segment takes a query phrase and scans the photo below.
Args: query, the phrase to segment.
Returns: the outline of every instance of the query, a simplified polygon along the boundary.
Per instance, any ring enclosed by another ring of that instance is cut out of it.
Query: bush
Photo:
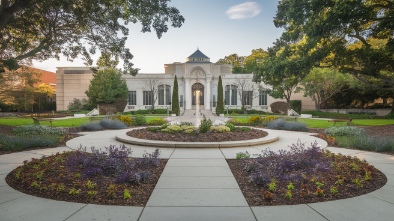
[[[297,112],[297,113],[301,114],[302,105],[302,101],[300,100],[290,100],[290,108]]]
[[[287,115],[289,106],[286,102],[280,101],[276,101],[278,102],[275,102],[270,105],[271,109],[271,110],[273,113]]]
[[[166,121],[162,118],[154,118],[152,119],[146,124],[151,125],[162,125],[166,123]]]
[[[173,133],[177,133],[183,131],[181,127],[178,125],[171,125],[166,128],[161,130],[163,132]]]
[[[226,122],[228,122],[234,125],[245,125],[241,120],[233,118],[230,119]]]
[[[282,130],[297,131],[308,131],[306,124],[298,122],[286,122],[286,121],[282,119],[277,119],[279,120],[272,121],[268,123],[267,124],[267,128],[270,129]]]
[[[200,127],[199,125],[199,129],[200,133],[205,133],[209,131],[212,125],[212,122],[209,118],[208,121],[205,117],[201,122]]]
[[[128,126],[131,126],[132,125],[132,121],[130,116],[118,115],[115,116],[111,119],[116,120],[118,120],[122,122]]]
[[[269,121],[270,122],[278,119],[278,117],[276,116],[266,116],[264,117],[263,117],[261,121],[263,125],[267,125]]]
[[[11,150],[13,151],[18,150],[22,150],[27,148],[40,147],[54,147],[58,144],[60,137],[59,135],[37,135],[24,137],[16,136],[9,136],[0,134],[0,150]]]
[[[104,119],[100,121],[100,125],[105,129],[125,129],[129,127],[124,123],[118,120],[117,120]]]
[[[153,132],[157,132],[161,131],[161,128],[159,127],[148,127],[147,130]]]
[[[21,126],[17,127],[13,130],[14,134],[23,136],[30,135],[63,135],[65,132],[64,128],[58,127],[60,128],[55,128],[46,126],[34,125],[23,125],[25,126]]]
[[[226,132],[230,132],[230,128],[226,126],[222,125],[217,125],[219,126],[211,126],[210,129],[212,132],[216,132],[221,133]]]
[[[334,127],[326,128],[325,133],[330,135],[333,136],[363,136],[365,135],[365,131],[364,129],[352,126],[336,126]]]
[[[141,115],[137,115],[134,119],[133,117],[132,124],[134,126],[139,126],[144,125],[146,124],[146,120],[145,116]]]
[[[77,98],[74,98],[72,102],[69,103],[67,107],[68,111],[72,111],[74,112],[83,110],[87,110],[88,109],[87,104],[88,106],[88,101],[84,98],[81,100]]]
[[[229,129],[230,127],[230,131],[234,131],[235,129],[235,128],[234,124],[233,124],[228,121],[225,123],[225,127],[226,125]]]
[[[250,155],[246,150],[245,154],[244,152],[240,152],[236,153],[236,159],[249,159],[250,157]]]
[[[384,137],[362,136],[352,136],[350,137],[344,136],[342,137],[335,137],[335,142],[341,147],[354,148],[362,150],[365,150],[379,152],[387,152],[394,153],[394,138]]]
[[[83,131],[95,131],[102,130],[103,128],[100,124],[100,122],[88,122],[90,123],[86,123],[80,126],[80,129]]]
[[[252,125],[259,125],[261,123],[262,119],[260,116],[252,116],[248,119],[248,123]]]
[[[235,131],[249,131],[252,129],[249,127],[237,127],[236,126]]]

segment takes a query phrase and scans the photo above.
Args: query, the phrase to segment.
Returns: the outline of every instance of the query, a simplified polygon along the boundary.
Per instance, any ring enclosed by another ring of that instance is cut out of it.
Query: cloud
[[[246,2],[241,4],[240,4],[230,7],[226,12],[230,19],[234,19],[237,20],[251,18],[257,16],[261,11],[261,9],[259,5],[255,2]]]

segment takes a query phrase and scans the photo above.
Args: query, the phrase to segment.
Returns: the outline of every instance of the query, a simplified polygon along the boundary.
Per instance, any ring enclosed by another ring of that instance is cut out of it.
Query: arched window
[[[226,85],[225,88],[225,105],[237,105],[237,86],[233,85]]]
[[[158,104],[161,105],[170,105],[171,103],[171,86],[169,85],[163,84],[158,86]]]

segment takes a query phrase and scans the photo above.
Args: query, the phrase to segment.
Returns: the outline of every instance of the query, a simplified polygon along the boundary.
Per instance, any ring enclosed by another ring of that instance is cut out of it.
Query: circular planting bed
[[[157,131],[151,131],[146,128],[141,129],[135,129],[123,134],[117,135],[116,139],[122,142],[136,145],[147,146],[181,148],[215,148],[238,147],[258,145],[273,142],[279,139],[277,134],[273,133],[268,134],[267,132],[260,129],[255,129],[247,128],[247,130],[241,130],[229,132],[214,132],[210,131],[205,133],[201,133],[195,132],[191,133],[179,132],[173,133]]]
[[[127,132],[127,136],[134,137],[140,139],[153,140],[162,141],[185,142],[217,142],[234,141],[251,140],[265,137],[269,134],[262,130],[253,129],[246,131],[224,132],[220,133],[216,132],[198,133],[188,133],[180,132],[176,133],[160,132],[152,132],[145,128],[143,129],[137,129]]]
[[[107,152],[95,151],[88,153],[79,150],[58,154],[40,159],[33,159],[29,162],[25,161],[23,165],[17,168],[7,175],[6,180],[9,186],[24,193],[40,197],[57,200],[91,204],[112,205],[145,206],[166,164],[167,160],[157,158],[160,153],[157,149],[154,153],[149,154],[145,154],[144,158],[129,158],[130,150],[123,146],[120,147],[110,146]]]

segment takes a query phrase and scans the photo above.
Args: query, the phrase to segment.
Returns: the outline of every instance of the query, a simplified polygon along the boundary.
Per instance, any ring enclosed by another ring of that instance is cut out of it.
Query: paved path
[[[0,221],[27,220],[58,221],[65,220],[69,221],[84,220],[139,220],[143,221],[150,220],[245,220],[312,220],[335,221],[352,220],[365,221],[369,220],[392,221],[394,217],[394,156],[355,150],[328,147],[331,151],[364,158],[387,175],[389,181],[383,188],[368,194],[353,198],[321,203],[304,204],[293,206],[249,207],[246,202],[225,160],[227,158],[234,158],[237,152],[259,153],[263,149],[268,147],[273,150],[284,149],[299,139],[306,143],[311,143],[317,139],[305,133],[280,131],[279,141],[269,144],[251,147],[214,149],[161,148],[161,157],[169,159],[161,177],[148,202],[146,207],[106,206],[64,202],[39,198],[21,193],[9,187],[4,180],[6,174],[26,160],[68,150],[78,148],[81,144],[87,147],[94,146],[100,148],[114,144],[119,145],[114,136],[121,131],[102,131],[98,132],[84,132],[85,135],[66,142],[68,147],[62,147],[9,154],[0,156]],[[145,151],[150,152],[156,148],[127,145],[133,149],[133,156],[141,156]],[[318,139],[319,144],[325,147],[327,143]]]

